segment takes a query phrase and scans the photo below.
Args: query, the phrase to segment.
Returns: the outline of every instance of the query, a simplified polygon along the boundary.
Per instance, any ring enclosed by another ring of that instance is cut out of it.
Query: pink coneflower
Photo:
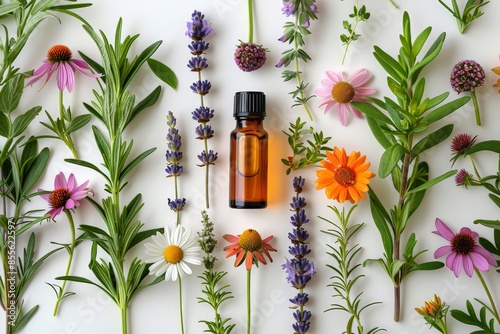
[[[72,59],[72,52],[66,45],[55,45],[50,48],[47,53],[47,59],[45,59],[40,67],[34,71],[32,78],[27,84],[29,87],[46,75],[46,78],[42,86],[43,87],[51,77],[55,70],[57,73],[57,84],[60,91],[63,91],[66,87],[70,93],[73,90],[75,81],[74,72],[77,71],[88,77],[94,78],[101,77],[101,74],[96,74],[85,71],[91,69],[85,61],[77,59]]]
[[[62,172],[56,175],[54,183],[54,190],[49,193],[40,196],[47,201],[51,208],[46,214],[50,214],[52,220],[64,210],[70,210],[80,205],[79,201],[86,197],[89,193],[93,193],[92,189],[86,188],[89,182],[88,180],[78,187],[74,175],[71,173],[67,181],[64,173]],[[39,189],[40,192],[45,190]]]
[[[375,89],[371,87],[362,87],[371,79],[372,75],[365,69],[360,69],[351,74],[347,80],[343,80],[343,72],[326,71],[326,78],[321,81],[322,88],[316,89],[315,94],[322,98],[318,105],[320,107],[326,105],[325,112],[327,112],[336,105],[338,105],[339,122],[344,126],[347,124],[347,114],[348,110],[358,118],[363,118],[363,114],[352,106],[350,102],[368,102],[365,97],[375,93]]]
[[[434,252],[434,257],[437,258],[449,253],[446,259],[446,266],[453,271],[456,277],[458,277],[462,268],[469,277],[472,277],[474,269],[485,272],[489,270],[489,266],[497,267],[497,262],[492,254],[482,247],[478,245],[476,241],[479,235],[466,227],[461,228],[460,232],[456,234],[444,223],[436,217],[435,224],[437,231],[432,232],[448,240],[450,244],[439,248]]]

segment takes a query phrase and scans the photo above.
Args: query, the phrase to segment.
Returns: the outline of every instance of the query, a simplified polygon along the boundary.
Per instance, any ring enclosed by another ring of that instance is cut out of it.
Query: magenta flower
[[[57,73],[57,84],[60,91],[63,91],[66,87],[70,93],[73,90],[75,81],[74,73],[77,71],[88,77],[95,78],[101,77],[101,74],[96,74],[85,71],[91,69],[85,61],[77,59],[72,59],[72,52],[66,45],[55,45],[50,48],[47,53],[47,58],[39,68],[34,71],[32,78],[27,84],[26,86],[31,86],[43,77],[47,76],[41,88],[48,82],[55,70]]]
[[[471,277],[474,269],[485,272],[489,270],[489,266],[497,267],[497,262],[491,253],[477,244],[477,239],[479,235],[466,227],[461,228],[460,232],[456,234],[445,224],[437,217],[435,223],[437,231],[432,232],[448,240],[451,244],[438,248],[433,255],[436,259],[444,255],[449,253],[446,259],[446,266],[453,271],[456,277],[458,277],[462,268],[469,277]]]
[[[375,93],[375,89],[370,87],[362,87],[371,79],[372,75],[365,69],[360,69],[351,74],[347,80],[343,80],[343,72],[326,71],[326,78],[321,81],[322,88],[316,89],[315,94],[322,98],[318,105],[320,107],[326,105],[325,113],[337,105],[338,107],[339,121],[344,127],[347,123],[347,113],[348,111],[358,118],[363,118],[363,114],[352,106],[350,102],[368,102],[365,97]]]
[[[61,172],[55,176],[54,189],[51,193],[43,194],[40,196],[49,203],[51,209],[46,213],[50,215],[52,220],[64,210],[70,210],[80,205],[79,201],[86,197],[89,193],[93,193],[92,189],[86,188],[89,182],[88,180],[78,187],[74,175],[71,173],[67,181],[64,173]],[[45,190],[39,189],[40,192]]]

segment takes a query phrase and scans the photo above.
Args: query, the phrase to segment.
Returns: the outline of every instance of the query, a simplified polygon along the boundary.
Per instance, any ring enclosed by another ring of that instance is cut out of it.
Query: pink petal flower
[[[447,225],[442,222],[439,218],[437,218],[436,217],[435,224],[437,231],[434,231],[432,232],[438,235],[441,236],[447,240],[450,241],[455,235]]]

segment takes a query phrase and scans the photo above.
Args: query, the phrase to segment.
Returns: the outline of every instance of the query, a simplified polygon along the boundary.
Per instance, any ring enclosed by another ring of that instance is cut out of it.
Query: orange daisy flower
[[[334,152],[326,152],[327,158],[319,163],[323,169],[317,170],[316,190],[325,189],[326,196],[330,199],[334,199],[341,203],[348,199],[351,203],[358,202],[362,199],[366,198],[364,193],[368,190],[369,179],[376,175],[368,170],[370,163],[365,161],[367,156],[361,156],[360,152],[354,151],[348,156],[343,148],[334,147]]]
[[[496,74],[500,75],[500,66],[492,68],[492,71]],[[496,85],[495,83],[493,86],[494,87],[500,88],[500,79],[497,79]],[[500,90],[499,88],[499,92],[500,94]]]
[[[258,232],[253,229],[247,229],[240,235],[235,236],[230,234],[226,234],[222,237],[227,241],[231,243],[222,250],[226,251],[226,258],[236,255],[234,266],[237,267],[245,261],[247,270],[250,270],[254,262],[258,267],[258,263],[267,264],[264,254],[271,262],[273,261],[270,255],[269,251],[277,251],[269,243],[273,238],[273,236],[269,236],[263,240]]]

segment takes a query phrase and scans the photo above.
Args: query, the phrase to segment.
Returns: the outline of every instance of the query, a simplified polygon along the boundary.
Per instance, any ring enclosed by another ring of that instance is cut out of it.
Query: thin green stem
[[[69,227],[70,225],[71,243],[68,252],[69,256],[64,277],[69,275],[72,263],[75,246],[75,227],[73,218],[71,212],[68,210],[64,210],[68,219]],[[64,280],[61,288],[58,293],[56,302],[55,307],[53,312],[53,316],[56,317],[61,302],[64,297],[65,288],[68,280]]]
[[[67,145],[73,155],[74,158],[78,160],[79,158],[78,153],[77,155],[76,149],[70,134],[68,132],[67,134],[66,120],[65,113],[65,109],[63,101],[63,91],[59,90],[59,109],[60,115],[59,117],[61,122],[62,132],[61,136],[64,136],[60,139]]]
[[[252,0],[248,0],[248,12],[249,28],[248,41],[249,43],[253,43],[254,26],[253,11],[253,4]]]
[[[441,329],[443,334],[448,334],[448,330],[446,322],[443,319],[439,319],[437,323],[438,323],[439,328]]]
[[[206,208],[208,209],[210,205],[209,204],[209,169],[210,163],[207,162],[206,166],[205,167],[205,194]],[[208,160],[209,155],[208,146],[208,142],[207,138],[204,138],[204,148],[206,153],[207,159]]]
[[[471,91],[471,95],[474,107],[474,108],[477,126],[481,126],[481,119],[479,107],[477,97],[475,91]]]
[[[493,313],[494,316],[497,321],[497,322],[500,326],[500,317],[495,303],[493,299],[489,289],[482,275],[478,269],[474,267],[474,270],[480,281],[486,293],[490,303]]]
[[[307,100],[306,98],[303,90],[299,88],[300,100],[300,102],[304,108],[311,122],[312,120],[313,122],[313,118],[311,113],[307,105]],[[301,87],[302,85],[301,73],[299,69],[299,57],[295,57],[295,69],[297,82],[298,86],[296,87]],[[295,26],[297,30],[299,26],[299,15],[295,15]],[[299,49],[298,39],[296,37],[294,40],[294,49],[297,50]]]
[[[399,8],[395,2],[393,1],[395,0],[390,0],[391,4],[396,8]]]
[[[346,56],[350,45],[353,40],[353,35],[354,37],[357,26],[361,20],[360,21],[359,10],[359,1],[357,0],[355,2],[356,15],[355,18],[355,23],[353,28],[350,34],[346,43],[345,42],[346,45],[342,59],[341,65],[342,64],[343,65],[345,61]]]
[[[247,270],[247,334],[250,334],[251,332],[251,270]]]
[[[474,172],[475,173],[478,180],[481,181],[482,179],[482,178],[479,173],[477,169],[476,165],[473,159],[472,155],[469,155],[469,158],[471,162]]]
[[[126,306],[121,308],[121,312],[122,328],[122,334],[128,334],[128,319],[127,308]]]
[[[175,200],[179,199],[178,192],[178,179],[177,175],[174,175],[174,186]],[[180,210],[177,210],[176,213],[176,225],[179,225],[180,223]]]
[[[180,320],[181,332],[182,334],[186,333],[184,331],[183,310],[183,306],[182,289],[182,283],[180,275],[178,279],[179,295],[179,308]]]

